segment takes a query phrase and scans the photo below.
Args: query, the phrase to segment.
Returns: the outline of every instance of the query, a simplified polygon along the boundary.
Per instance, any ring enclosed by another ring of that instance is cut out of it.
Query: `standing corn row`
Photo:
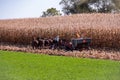
[[[58,35],[60,35],[61,38],[64,38],[69,40],[72,38],[76,38],[75,32],[76,33],[77,31],[80,35],[81,36],[88,37],[92,38],[92,46],[95,47],[99,47],[104,48],[102,47],[115,48],[120,48],[120,14],[79,14],[75,15],[61,17],[59,16],[57,17],[39,18],[19,19],[5,20],[0,20],[0,42],[4,42],[12,44],[29,44],[33,37],[37,37],[38,36],[46,38],[53,38]]]

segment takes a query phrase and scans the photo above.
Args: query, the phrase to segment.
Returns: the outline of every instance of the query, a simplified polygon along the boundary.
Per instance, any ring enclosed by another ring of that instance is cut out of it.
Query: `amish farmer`
[[[59,42],[59,38],[60,40],[59,36],[60,35],[57,36],[53,39],[57,42]]]
[[[53,42],[52,49],[54,49],[58,47],[59,41],[60,40],[59,35],[57,36],[53,39]]]

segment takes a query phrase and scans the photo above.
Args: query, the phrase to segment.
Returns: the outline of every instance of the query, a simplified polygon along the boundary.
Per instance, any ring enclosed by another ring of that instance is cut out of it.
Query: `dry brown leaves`
[[[0,45],[0,50],[11,51],[24,52],[28,52],[40,54],[54,55],[59,56],[67,56],[81,58],[86,58],[101,59],[108,59],[113,60],[120,61],[120,51],[116,51],[108,50],[110,51],[102,50],[98,50],[94,49],[90,50],[76,51],[71,52],[73,51],[56,50],[46,49],[40,49],[42,50],[38,49],[34,49],[34,51],[31,47],[27,46],[29,47],[20,47],[16,46],[4,45]]]

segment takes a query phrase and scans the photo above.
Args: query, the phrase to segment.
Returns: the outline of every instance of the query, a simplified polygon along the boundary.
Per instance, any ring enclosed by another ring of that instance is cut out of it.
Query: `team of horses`
[[[43,38],[38,37],[34,37],[31,43],[33,49],[41,49],[45,48],[54,49],[63,49],[68,51],[72,51],[73,49],[71,42],[69,40],[63,39],[55,40],[55,38],[51,39]]]

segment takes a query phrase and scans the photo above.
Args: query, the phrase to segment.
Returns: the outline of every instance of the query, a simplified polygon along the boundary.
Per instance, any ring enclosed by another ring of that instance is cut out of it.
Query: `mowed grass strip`
[[[93,59],[86,59],[69,57],[59,56],[53,56],[37,54],[28,53],[18,52],[0,51],[0,80],[119,80],[120,78],[120,62],[118,61],[105,60]]]

